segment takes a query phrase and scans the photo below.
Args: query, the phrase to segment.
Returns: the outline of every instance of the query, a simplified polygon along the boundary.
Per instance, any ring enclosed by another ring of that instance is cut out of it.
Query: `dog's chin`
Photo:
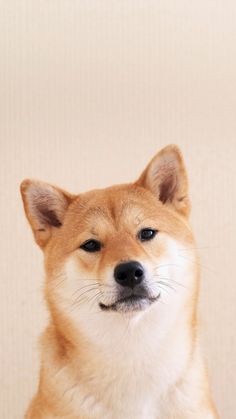
[[[124,313],[142,311],[149,307],[152,304],[159,299],[160,295],[153,297],[141,296],[131,295],[131,296],[119,299],[115,302],[109,305],[105,305],[105,304],[100,302],[99,305],[102,311],[114,311],[122,313]]]

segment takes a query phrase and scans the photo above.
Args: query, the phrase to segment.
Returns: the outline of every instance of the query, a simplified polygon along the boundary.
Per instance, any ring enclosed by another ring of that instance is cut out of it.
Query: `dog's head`
[[[46,297],[53,316],[68,319],[73,318],[74,322],[87,316],[114,316],[122,318],[161,309],[162,303],[167,304],[167,311],[176,310],[194,293],[195,285],[192,272],[194,255],[192,234],[188,222],[190,207],[186,172],[181,154],[176,146],[168,146],[156,155],[136,182],[92,191],[75,196],[53,186],[37,181],[26,180],[22,183],[21,188],[26,214],[32,228],[36,241],[45,253],[46,281]]]

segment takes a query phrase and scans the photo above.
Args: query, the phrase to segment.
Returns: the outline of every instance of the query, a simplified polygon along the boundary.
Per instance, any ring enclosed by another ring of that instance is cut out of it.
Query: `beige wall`
[[[190,0],[142,0],[100,0],[48,0],[26,1],[8,0],[0,4],[0,53],[1,211],[1,253],[2,257],[0,289],[1,345],[1,368],[0,419],[18,419],[23,417],[23,412],[35,388],[38,366],[37,338],[48,317],[42,299],[43,268],[41,251],[33,244],[32,236],[24,217],[18,189],[20,181],[26,177],[38,178],[57,184],[74,192],[135,179],[147,162],[158,149],[171,142],[177,143],[183,150],[189,171],[193,204],[192,221],[197,236],[202,265],[202,286],[201,313],[206,351],[215,399],[223,419],[236,419],[236,344],[235,321],[236,314],[235,253],[236,237],[235,218],[236,98],[236,11],[234,1]]]

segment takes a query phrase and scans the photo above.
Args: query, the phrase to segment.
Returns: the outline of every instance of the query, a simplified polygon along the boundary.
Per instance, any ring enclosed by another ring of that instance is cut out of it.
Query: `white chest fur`
[[[97,330],[96,342],[100,338],[99,344],[93,344],[96,352],[90,362],[85,362],[80,370],[83,377],[83,382],[78,376],[78,383],[66,392],[66,397],[75,415],[79,413],[83,417],[94,419],[119,419],[123,418],[136,419],[156,419],[163,410],[163,401],[169,390],[176,382],[183,373],[189,358],[190,346],[190,340],[185,327],[180,334],[179,324],[175,324],[178,334],[173,331],[163,337],[160,333],[160,327],[155,327],[156,313],[154,308],[149,314],[147,319],[130,319],[122,330],[117,330],[119,326],[115,324],[114,319],[110,321],[110,328],[107,323],[107,330]],[[111,333],[111,326],[116,327],[116,333]]]

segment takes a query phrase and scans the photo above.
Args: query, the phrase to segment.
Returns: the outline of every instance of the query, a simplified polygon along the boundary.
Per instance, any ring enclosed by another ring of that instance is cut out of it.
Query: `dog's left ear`
[[[190,203],[188,195],[188,181],[185,167],[182,155],[178,147],[174,145],[169,145],[160,151],[151,161],[138,180],[135,184],[139,185],[151,191],[163,204],[171,206],[178,212],[185,216],[188,216],[190,211]]]

